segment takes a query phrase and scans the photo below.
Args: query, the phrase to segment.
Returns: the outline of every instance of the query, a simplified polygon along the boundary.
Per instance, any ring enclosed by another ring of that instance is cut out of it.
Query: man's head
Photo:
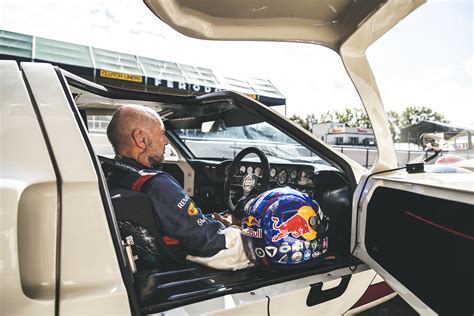
[[[107,136],[117,155],[122,155],[133,159],[145,166],[148,167],[161,163],[164,159],[164,151],[165,145],[169,144],[167,137],[165,135],[165,130],[164,125],[159,115],[151,109],[144,106],[134,105],[123,106],[115,112],[107,129]]]

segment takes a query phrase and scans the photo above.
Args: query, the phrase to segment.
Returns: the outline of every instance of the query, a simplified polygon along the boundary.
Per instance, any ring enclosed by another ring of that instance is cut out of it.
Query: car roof
[[[341,45],[370,17],[389,1],[385,0],[366,0],[362,1],[354,0],[327,0],[323,1],[305,0],[292,1],[282,0],[265,1],[261,0],[202,0],[198,1],[186,0],[165,1],[161,0],[145,0],[145,2],[156,15],[166,23],[183,34],[200,39],[291,41],[316,43],[338,51]],[[411,1],[399,1],[400,10],[418,6],[423,1],[413,0]]]

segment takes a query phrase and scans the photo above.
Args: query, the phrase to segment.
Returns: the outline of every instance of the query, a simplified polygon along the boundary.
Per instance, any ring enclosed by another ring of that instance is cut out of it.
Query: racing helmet
[[[328,219],[323,213],[319,205],[310,197],[306,194],[290,188],[286,187],[273,189],[265,192],[248,201],[244,208],[244,214],[242,222],[242,234],[247,255],[256,265],[267,268],[294,267],[306,263],[319,261],[324,257],[328,247],[327,231],[328,227]]]

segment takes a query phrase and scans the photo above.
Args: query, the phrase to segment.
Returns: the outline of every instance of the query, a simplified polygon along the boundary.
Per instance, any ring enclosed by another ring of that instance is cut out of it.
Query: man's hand
[[[213,213],[212,216],[212,218],[222,223],[226,227],[230,227],[228,226],[235,225],[240,226],[240,222],[238,218],[235,216],[231,214],[225,214],[221,215],[217,213]]]

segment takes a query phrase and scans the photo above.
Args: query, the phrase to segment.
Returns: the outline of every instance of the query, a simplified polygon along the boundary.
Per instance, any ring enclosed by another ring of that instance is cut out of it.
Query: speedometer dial
[[[243,165],[242,165],[239,170],[241,174],[244,174],[246,170],[246,167]]]
[[[248,166],[247,170],[247,174],[251,174],[253,171],[253,167],[252,166]]]
[[[260,167],[256,167],[254,171],[255,174],[260,176],[262,173],[262,169]]]
[[[277,178],[277,183],[280,185],[285,185],[288,180],[288,172],[286,170],[282,170],[278,173]]]

